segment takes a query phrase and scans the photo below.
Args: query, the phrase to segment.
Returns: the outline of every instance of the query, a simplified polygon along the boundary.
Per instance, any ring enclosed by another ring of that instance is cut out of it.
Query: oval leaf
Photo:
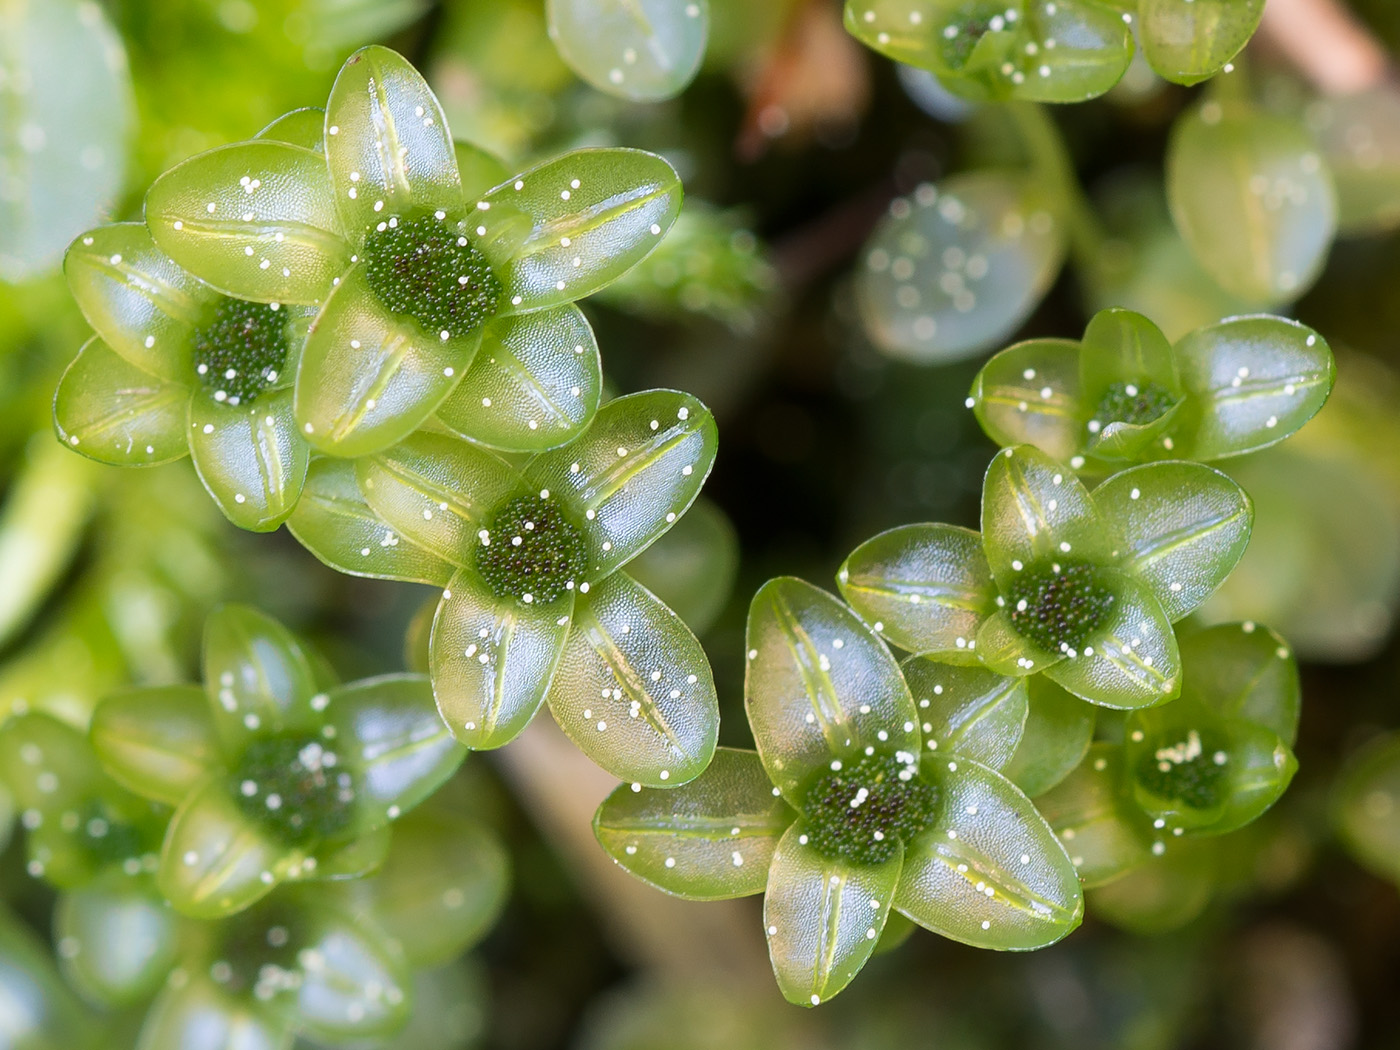
[[[190,389],[136,368],[95,336],[83,348],[64,372],[54,398],[53,412],[56,435],[65,445],[96,461],[122,466],[154,465],[178,459],[189,453],[186,431]]]
[[[697,639],[675,613],[623,573],[619,573],[591,586],[582,583],[562,659],[549,686],[548,701],[556,722],[593,761],[622,780],[654,787],[673,786],[691,781],[705,769],[715,750],[719,724],[718,701],[708,660]]]
[[[90,742],[105,771],[123,785],[145,797],[171,805],[179,804],[211,769],[222,762],[220,743],[204,690],[197,686],[178,685],[135,689],[109,695],[95,708],[90,728]]]
[[[1153,70],[1168,80],[1182,84],[1193,84],[1214,75],[1242,50],[1258,27],[1264,8],[1264,0],[1143,0],[1138,6],[1138,31],[1144,53]]]
[[[727,899],[763,892],[768,882],[769,866],[780,837],[796,816],[775,792],[756,752],[719,748],[704,773],[680,788],[661,790],[620,785],[600,806],[594,818],[594,832],[603,848],[628,872],[669,893],[694,901]]]
[[[1033,445],[1057,461],[1066,462],[1084,447],[1086,412],[1080,388],[1080,347],[1076,341],[1060,339],[1034,339],[1013,345],[992,357],[976,376],[968,399],[981,427],[991,440],[1004,447],[1026,444]]]
[[[318,732],[322,718],[311,702],[318,689],[315,674],[301,643],[279,622],[248,606],[226,605],[214,611],[206,621],[203,644],[205,689],[217,728],[230,758],[236,758],[252,736],[295,731]]]
[[[1085,887],[1101,886],[1151,859],[1151,834],[1146,817],[1130,801],[1126,789],[1121,746],[1098,742],[1091,747],[1078,767],[1048,792],[1038,797],[1036,804],[1065,847]]]
[[[88,998],[110,1007],[134,1004],[149,997],[163,984],[177,960],[177,918],[146,882],[117,872],[85,887],[61,895],[54,913],[54,932],[66,978]]]
[[[261,532],[274,530],[290,516],[301,494],[309,464],[310,449],[297,433],[292,407],[292,390],[268,391],[252,403],[236,407],[220,404],[201,391],[189,400],[189,448],[199,478],[229,520],[240,527]]]
[[[708,0],[550,0],[547,4],[548,32],[566,63],[584,80],[601,91],[634,101],[657,102],[678,95],[698,72],[705,50],[709,24]]]
[[[1001,771],[1029,797],[1035,799],[1057,784],[1079,765],[1091,743],[1096,723],[1096,708],[1055,685],[1042,675],[1028,679],[1028,713],[1021,739],[1011,760]]]
[[[1001,770],[1014,754],[1029,712],[1026,679],[1004,677],[981,668],[945,664],[924,656],[914,656],[900,666],[919,711],[927,750],[967,758],[994,770]]]

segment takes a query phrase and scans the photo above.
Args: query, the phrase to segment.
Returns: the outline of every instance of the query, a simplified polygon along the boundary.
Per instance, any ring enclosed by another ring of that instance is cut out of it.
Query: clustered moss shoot
[[[222,935],[209,970],[210,977],[232,995],[252,993],[259,1001],[266,1001],[283,991],[293,990],[301,984],[298,948],[306,940],[302,917],[297,910],[275,900],[256,905],[236,921],[222,924],[220,931]]]
[[[381,222],[366,237],[363,252],[366,278],[373,291],[390,311],[412,317],[424,330],[445,339],[470,334],[496,313],[502,288],[481,251],[437,214],[405,219],[392,217]]]
[[[919,778],[914,768],[889,755],[868,755],[846,763],[837,760],[808,790],[803,810],[806,821],[808,843],[825,856],[861,864],[876,864],[888,859],[900,845],[916,835],[934,819],[937,809],[937,792],[934,786]]]
[[[1081,649],[1107,617],[1115,599],[1111,590],[1101,579],[1099,570],[1092,565],[1054,563],[1048,566],[1031,567],[1019,576],[1006,595],[1010,621],[1018,632],[1044,649],[1056,652]]]
[[[1096,407],[1090,429],[1095,430],[1095,423],[1100,428],[1113,423],[1124,423],[1134,425],[1144,425],[1156,421],[1171,408],[1174,400],[1169,390],[1154,382],[1139,383],[1119,382],[1110,385]]]
[[[1179,739],[1164,739],[1159,746],[1148,750],[1140,759],[1136,774],[1139,784],[1156,797],[1173,801],[1195,810],[1209,810],[1220,804],[1227,775],[1228,754],[1214,734],[1191,729]]]
[[[284,367],[288,351],[286,320],[278,305],[249,302],[224,296],[216,304],[207,322],[196,331],[193,342],[193,359],[199,379],[217,400],[234,406],[252,401],[277,380]]]
[[[530,495],[512,500],[500,510],[489,528],[482,531],[476,559],[478,571],[496,596],[514,598],[527,603],[554,601],[570,588],[586,566],[587,552],[582,534],[546,496]]]
[[[354,796],[350,774],[337,769],[337,755],[317,740],[299,734],[256,739],[250,743],[235,773],[235,797],[241,810],[252,820],[275,830],[286,842],[296,844],[333,837],[348,828]]]

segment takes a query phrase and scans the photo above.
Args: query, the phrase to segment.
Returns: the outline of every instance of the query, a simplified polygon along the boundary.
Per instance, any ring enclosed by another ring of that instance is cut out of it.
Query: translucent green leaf
[[[1096,721],[1096,708],[1052,683],[1042,675],[1029,679],[1029,709],[1021,739],[1010,761],[1001,771],[1029,797],[1036,799],[1064,779],[1082,760],[1091,743]]]
[[[1066,657],[1064,652],[1043,648],[1033,640],[1022,635],[1016,628],[1005,609],[999,609],[984,620],[979,628],[975,643],[976,655],[981,664],[1000,675],[1019,677],[1043,671]]]
[[[454,143],[454,150],[459,171],[463,195],[466,200],[474,200],[484,195],[491,189],[505,182],[511,173],[498,157],[479,146],[459,140]]]
[[[459,570],[448,585],[433,622],[429,658],[433,689],[441,716],[458,740],[472,749],[496,748],[510,741],[525,728],[543,702],[571,626],[575,595],[568,590],[554,602],[529,604],[495,595],[470,565]]]
[[[230,757],[236,757],[252,737],[293,731],[318,732],[322,718],[311,702],[318,689],[313,669],[299,641],[281,624],[251,607],[227,604],[215,610],[206,620],[203,648],[205,688],[218,732]]]
[[[1087,412],[1080,386],[1080,345],[1074,341],[1061,339],[1032,339],[1012,346],[992,357],[978,373],[970,393],[971,406],[983,430],[995,442],[1004,447],[1032,444],[1056,460],[1066,462],[1084,447]]]
[[[6,1004],[6,1037],[13,1050],[92,1050],[109,1045],[109,1038],[95,1014],[84,1007],[55,969],[52,950],[36,938],[26,924],[11,917],[7,909],[0,913],[0,985]]]
[[[135,367],[94,336],[64,372],[54,398],[54,426],[60,442],[97,461],[121,466],[158,464],[180,458],[189,452],[186,433],[190,388],[161,379]]]
[[[716,454],[717,433],[711,412],[693,396],[674,390],[651,390],[612,400],[602,407],[584,435],[571,444],[535,457],[525,470],[527,481],[535,489],[548,490],[584,529],[589,559],[588,578],[596,582],[620,567],[663,534],[691,505],[707,478]]]
[[[998,773],[963,758],[946,756],[924,763],[921,774],[939,787],[941,815],[907,845],[895,906],[902,913],[935,933],[976,946],[1004,950],[1029,950],[1057,942],[1079,925],[1083,914],[1083,900],[1078,877],[1065,851],[1033,804],[1015,786]]]
[[[1149,860],[1152,854],[1151,832],[1147,820],[1132,803],[1126,790],[1121,746],[1098,742],[1092,746],[1078,767],[1053,788],[1036,798],[1036,804],[1065,847],[1085,887],[1101,886]]]
[[[454,215],[461,214],[463,201],[452,137],[437,99],[419,73],[399,54],[378,45],[357,50],[340,70],[327,104],[325,148],[334,194],[346,233],[356,242],[385,215],[405,215],[411,212],[443,210]]]
[[[1058,274],[1065,249],[1065,233],[1049,191],[1029,175],[1002,171],[980,171],[950,177],[936,187],[925,183],[909,198],[897,199],[866,245],[856,293],[867,333],[887,354],[917,363],[942,363],[970,357],[1012,335],[1033,310]]]
[[[482,332],[482,344],[459,384],[438,409],[437,418],[453,430],[487,446],[510,451],[533,452],[555,447],[573,439],[586,427],[597,411],[602,389],[601,359],[591,327],[577,307],[568,305],[524,315],[506,317],[487,324]]]
[[[392,851],[386,864],[370,878],[345,884],[344,891],[350,908],[393,938],[414,969],[448,963],[477,941],[494,922],[506,900],[509,876],[509,859],[494,835],[473,820],[438,809],[421,808],[395,825]]]
[[[1093,491],[1093,499],[1104,515],[1114,521],[1125,544],[1120,553],[1120,566],[1146,584],[1172,622],[1178,621],[1200,606],[1234,569],[1248,544],[1253,518],[1253,507],[1247,494],[1229,477],[1200,463],[1163,462],[1133,468],[1114,475]]]
[[[548,32],[566,63],[584,80],[603,92],[633,101],[652,102],[670,98],[682,92],[699,70],[705,51],[709,25],[708,0],[547,0]]]
[[[156,247],[143,223],[122,223],[94,228],[73,242],[63,260],[68,285],[84,314],[106,344],[137,368],[176,383],[188,383],[192,378],[191,338],[216,294],[186,272]]]
[[[1133,54],[1133,38],[1126,24],[1110,5],[1075,0],[1055,3],[1007,3],[1002,0],[846,0],[845,27],[864,44],[897,60],[935,73],[950,89],[973,99],[1017,98],[1050,102],[1077,102],[1103,94],[1124,75]]]
[[[1349,759],[1337,784],[1333,808],[1333,821],[1351,853],[1370,870],[1392,881],[1400,881],[1400,735],[1390,733],[1377,737],[1365,748]]]
[[[1079,357],[1082,395],[1088,408],[1097,405],[1115,384],[1155,385],[1175,397],[1180,395],[1181,386],[1171,345],[1158,327],[1146,317],[1131,310],[1111,308],[1096,313],[1086,327]]]
[[[411,542],[456,565],[468,564],[482,544],[478,532],[491,526],[498,508],[527,491],[515,471],[497,456],[465,440],[442,434],[421,431],[376,456],[362,458],[355,464],[360,490],[377,515]]]
[[[759,758],[754,752],[719,747],[704,773],[680,788],[661,790],[620,785],[600,806],[594,818],[594,833],[603,847],[625,870],[662,890],[691,900],[727,899],[763,892],[768,882],[769,865],[780,837],[796,816],[775,793]]]
[[[1309,134],[1290,119],[1244,109],[1225,109],[1216,101],[1208,101],[1179,118],[1170,141],[1167,158],[1167,184],[1173,219],[1201,266],[1226,290],[1249,302],[1268,305],[1293,300],[1310,286],[1322,267],[1336,229],[1336,201],[1331,179]]]
[[[54,915],[54,934],[64,972],[69,982],[91,1000],[112,1008],[142,1002],[161,987],[177,959],[177,919],[145,879],[136,879],[116,871],[83,888],[69,891],[59,898]]]
[[[445,585],[455,569],[450,563],[408,541],[373,511],[359,490],[354,461],[319,457],[311,462],[301,498],[286,525],[299,542],[330,567],[352,575],[426,583],[441,587]]]
[[[1258,27],[1264,8],[1264,0],[1142,0],[1138,7],[1138,34],[1145,54],[1154,71],[1168,80],[1183,84],[1193,84],[1214,75],[1240,52]]]
[[[770,867],[763,916],[770,956],[779,986],[789,1003],[815,1007],[840,992],[860,970],[876,946],[900,880],[902,849],[879,865],[859,866],[827,858],[802,841],[805,826],[800,820],[790,826],[779,841]]]
[[[1087,894],[1090,913],[1098,919],[1139,936],[1159,936],[1179,929],[1201,914],[1229,875],[1222,858],[1209,843],[1199,839],[1183,839],[1171,843],[1164,856],[1128,872],[1122,877]]]
[[[861,616],[895,644],[913,652],[963,656],[974,639],[981,621],[994,607],[995,589],[978,532],[942,524],[921,524],[894,528],[865,541],[849,556],[836,575],[841,594]]]
[[[83,229],[98,221],[122,188],[129,137],[135,117],[129,69],[122,42],[101,7],[75,0],[47,0],[6,6],[0,14],[0,156],[0,275],[2,281],[19,282],[55,267],[66,244]]]
[[[1335,377],[1335,364],[1328,343],[1309,327],[1282,318],[1257,316],[1232,319],[1188,333],[1177,345],[1176,352],[1188,397],[1172,434],[1174,454],[1187,458],[1207,460],[1243,454],[1267,447],[1293,434],[1319,411],[1330,395]]]
[[[1329,96],[1312,102],[1305,111],[1309,128],[1315,135],[1337,188],[1340,231],[1344,234],[1373,233],[1393,230],[1400,222],[1400,91],[1386,82],[1354,94]]]
[[[628,564],[628,574],[676,612],[697,635],[703,635],[714,623],[728,603],[734,588],[740,557],[738,534],[727,515],[715,504],[701,495],[678,523]]]
[[[832,760],[873,747],[879,754],[920,754],[920,735],[913,698],[889,650],[867,625],[831,595],[798,579],[785,577],[769,581],[755,594],[748,617],[745,705],[757,747],[770,777],[791,804],[800,807],[811,778],[827,770]]]
[[[324,158],[312,151],[278,141],[262,139],[222,147],[197,155],[169,170],[152,185],[146,199],[146,220],[156,244],[182,267],[226,294],[265,302],[320,303],[349,264],[350,248],[341,235]]]
[[[663,158],[643,151],[626,149],[580,149],[568,153],[533,168],[487,193],[476,205],[478,247],[492,262],[503,288],[503,303],[518,313],[575,301],[610,283],[646,256],[674,222],[682,204],[680,177]]]
[[[163,846],[157,879],[160,891],[177,912],[196,919],[218,919],[238,913],[269,893],[295,863],[296,855],[257,824],[252,823],[234,801],[235,786],[221,776],[212,776],[187,797],[172,817]]]
[[[291,389],[266,392],[252,403],[239,406],[222,405],[200,390],[189,402],[189,445],[191,456],[201,481],[229,520],[243,528],[261,532],[274,530],[290,516],[301,494],[309,463],[310,449],[297,433],[292,407]]]
[[[241,998],[235,998],[201,975],[190,982],[168,984],[149,1009],[137,1043],[137,1050],[177,1050],[196,1045],[203,1050],[288,1050],[292,1042],[290,1027]]]
[[[941,756],[945,754],[967,758],[995,770],[1001,770],[1011,758],[1021,738],[1028,711],[1027,684],[1024,679],[1003,677],[981,668],[949,665],[924,656],[913,656],[900,665],[917,707],[922,724],[925,747]]]
[[[336,688],[327,695],[326,724],[335,728],[333,739],[338,760],[355,778],[357,826],[367,831],[410,810],[438,789],[456,770],[466,755],[438,714],[427,676],[399,674],[365,679]]]
[[[222,763],[220,744],[204,690],[197,686],[179,685],[133,689],[108,695],[94,711],[89,732],[92,747],[107,774],[137,794],[171,805],[178,805],[211,770]]]
[[[597,583],[580,585],[571,628],[547,697],[554,720],[593,761],[620,779],[654,788],[686,783],[704,771],[715,750],[719,725],[718,701],[709,664],[700,643],[678,616],[625,574],[616,573]]]
[[[1083,484],[1067,469],[1032,446],[1019,446],[996,455],[989,467],[984,480],[982,510],[982,536],[992,575],[1003,589],[1012,585],[1020,572],[1036,569],[1046,563],[1107,562],[1117,545],[1110,526],[1105,522]]]
[[[1162,703],[1179,693],[1181,668],[1177,642],[1169,620],[1146,585],[1125,574],[1113,573],[1108,577],[1116,598],[1103,621],[1088,637],[1082,651],[1046,669],[1045,673],[1057,684],[1089,702],[1112,708],[1133,709]]]
[[[324,152],[325,111],[319,107],[306,107],[291,111],[273,121],[256,134],[255,138],[283,142],[320,153]]]
[[[1182,692],[1221,718],[1242,720],[1269,729],[1291,748],[1296,738],[1301,706],[1301,690],[1297,662],[1287,642],[1271,629],[1248,622],[1241,624],[1222,624],[1182,636],[1180,646],[1184,675]]]
[[[1190,696],[1158,709],[1137,712],[1128,720],[1124,759],[1137,804],[1156,821],[1154,825],[1181,835],[1182,830],[1219,834],[1236,829],[1258,817],[1283,794],[1298,766],[1295,756],[1277,735],[1263,726],[1218,717]]]
[[[323,843],[313,851],[300,868],[289,872],[289,879],[312,879],[322,881],[360,880],[381,868],[390,854],[393,841],[393,828],[388,824],[382,824],[374,830],[348,838],[340,837]]]
[[[480,344],[480,330],[445,340],[426,334],[413,319],[390,312],[370,288],[364,265],[357,264],[342,278],[319,315],[305,343],[296,382],[295,414],[305,439],[327,454],[350,457],[372,454],[407,437],[426,420],[457,384]]]

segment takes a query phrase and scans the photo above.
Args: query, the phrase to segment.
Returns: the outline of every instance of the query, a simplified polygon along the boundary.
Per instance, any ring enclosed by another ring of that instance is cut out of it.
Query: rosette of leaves
[[[146,201],[146,219],[156,243],[184,267],[219,290],[248,300],[315,305],[318,311],[301,354],[292,403],[298,429],[315,448],[336,456],[358,456],[384,450],[414,431],[442,406],[447,421],[468,416],[488,443],[517,448],[518,428],[501,436],[483,408],[500,396],[503,410],[531,402],[537,422],[518,447],[533,450],[562,443],[585,425],[597,403],[597,378],[565,379],[591,357],[587,325],[572,303],[616,279],[649,252],[675,220],[682,199],[678,175],[662,158],[632,149],[574,150],[487,189],[478,181],[497,164],[470,147],[455,147],[439,103],[423,79],[401,56],[380,46],[352,54],[335,81],[325,112],[303,110],[273,125],[256,140],[215,149],[180,164],[154,182]],[[468,388],[461,401],[448,401],[462,384]]]
[[[1096,741],[1076,770],[1049,791],[1037,797],[1037,804],[1065,845],[1086,887],[1101,886],[1170,852],[1178,840],[1226,834],[1254,821],[1282,795],[1298,766],[1293,751],[1301,699],[1296,661],[1289,646],[1270,629],[1249,622],[1214,626],[1182,637],[1183,686],[1180,697],[1167,704],[1130,713],[1121,740]]]
[[[1010,759],[1025,715],[1025,683],[967,667],[918,666],[909,685],[880,636],[835,598],[799,580],[779,577],[759,590],[749,610],[745,701],[758,752],[721,749],[706,772],[680,790],[660,792],[623,784],[600,806],[594,831],[605,849],[627,870],[667,892],[693,899],[721,899],[766,892],[763,921],[776,978],[789,1002],[814,1006],[836,994],[854,977],[875,949],[892,909],[936,933],[980,947],[1026,951],[1056,942],[1077,926],[1083,910],[1079,883],[1067,856],[1029,799],[995,768]],[[1002,709],[979,729],[968,729],[979,708]]]
[[[987,435],[1004,447],[1028,443],[1077,470],[1107,472],[1127,464],[1166,459],[1210,461],[1257,451],[1291,436],[1319,411],[1332,391],[1336,367],[1328,344],[1311,328],[1279,317],[1259,316],[1233,318],[1192,331],[1172,345],[1149,319],[1132,311],[1114,308],[1098,312],[1090,321],[1081,340],[1035,339],[1016,344],[993,356],[978,373],[967,401]]]
[[[859,41],[895,60],[933,72],[951,92],[975,100],[1018,99],[1041,102],[1078,102],[1104,94],[1123,77],[1135,52],[1134,30],[1148,65],[1165,80],[1193,85],[1220,72],[1249,40],[1260,22],[1264,0],[846,0],[845,26]]]
[[[91,230],[74,241],[65,258],[65,273],[71,290],[97,335],[85,344],[62,377],[54,399],[54,423],[59,439],[71,449],[100,462],[125,466],[150,466],[190,455],[200,479],[226,516],[240,527],[259,531],[274,530],[287,518],[300,495],[311,453],[294,422],[292,400],[296,363],[313,311],[304,306],[254,302],[225,296],[188,273],[157,247],[142,223],[118,223]]]
[[[591,759],[620,778],[653,786],[683,784],[705,769],[718,737],[717,699],[708,662],[695,636],[672,610],[620,569],[670,529],[697,498],[717,451],[714,421],[703,404],[681,391],[653,390],[616,399],[604,405],[581,438],[514,466],[480,446],[453,435],[426,430],[379,454],[349,462],[329,459],[314,462],[306,495],[288,526],[301,542],[330,566],[352,574],[422,582],[445,587],[430,630],[429,667],[438,708],[455,737],[472,749],[499,748],[521,732],[546,700],[557,723]]]
[[[878,535],[855,549],[837,575],[845,599],[890,641],[912,652],[931,653],[1014,677],[1043,673],[1072,694],[1102,706],[1129,709],[1153,706],[1175,697],[1181,686],[1178,644],[1172,626],[1202,604],[1234,568],[1248,543],[1253,514],[1248,495],[1224,474],[1201,464],[1172,461],[1147,464],[1119,472],[1090,492],[1073,472],[1034,447],[1022,445],[999,452],[987,471],[983,489],[981,533],[945,524],[910,524]]]
[[[105,771],[132,791],[175,808],[162,844],[157,877],[160,891],[178,912],[196,918],[221,918],[247,908],[285,880],[344,878],[370,871],[383,860],[389,841],[389,823],[427,797],[455,771],[465,754],[441,725],[426,678],[415,675],[390,675],[337,686],[314,664],[299,642],[279,623],[247,607],[225,606],[210,616],[204,633],[204,685],[138,689],[106,698],[96,708],[91,729],[92,744]]]
[[[129,1005],[153,994],[168,973],[177,949],[178,924],[156,888],[154,876],[170,810],[130,792],[101,770],[86,734],[49,714],[33,713],[10,719],[0,731],[0,766],[22,812],[28,873],[60,889],[54,915],[54,932],[60,964],[68,983],[92,1003],[111,1008]]]

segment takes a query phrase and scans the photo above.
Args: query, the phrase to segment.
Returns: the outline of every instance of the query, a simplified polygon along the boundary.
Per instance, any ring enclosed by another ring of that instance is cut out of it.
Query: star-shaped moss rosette
[[[54,420],[59,439],[74,450],[103,463],[148,467],[190,455],[201,481],[231,522],[256,531],[274,530],[289,515],[299,497],[311,452],[294,425],[292,400],[296,361],[313,311],[301,306],[246,301],[222,295],[185,271],[156,246],[143,224],[119,223],[91,230],[74,241],[65,259],[65,273],[74,296],[98,335],[85,345],[63,375],[54,399]]]
[[[1054,943],[1079,925],[1084,901],[1068,856],[1024,793],[993,768],[951,749],[961,746],[997,763],[1009,759],[1024,715],[1025,683],[962,667],[931,668],[912,693],[883,640],[838,600],[801,580],[780,577],[761,588],[749,609],[746,708],[759,752],[720,749],[708,770],[682,789],[660,792],[623,784],[601,805],[594,831],[605,849],[630,872],[671,893],[693,899],[720,899],[766,892],[763,921],[777,982],[789,1002],[814,1006],[838,993],[864,965],[879,941],[891,908],[934,932],[975,946],[1024,951]],[[1017,706],[1019,710],[976,733],[957,731],[977,705]]]
[[[1312,329],[1284,318],[1261,316],[1233,318],[1190,332],[1173,346],[1150,320],[1127,309],[1107,309],[1093,316],[1081,341],[1042,338],[1017,344],[995,355],[979,372],[967,401],[987,435],[1003,446],[1030,444],[1074,468],[1103,472],[1133,463],[1164,459],[1210,461],[1257,451],[1288,437],[1310,420],[1328,399],[1336,375],[1329,345]]]
[[[1139,708],[1174,698],[1180,687],[1179,653],[1172,625],[1198,607],[1231,572],[1247,545],[1254,511],[1246,493],[1228,477],[1202,464],[1169,461],[1134,467],[1109,477],[1091,493],[1072,471],[1029,445],[999,452],[988,469],[984,483],[981,533],[943,524],[910,525],[882,533],[856,548],[837,575],[845,599],[890,641],[910,651],[981,664],[1001,674],[1023,676],[1042,672],[1073,694],[1106,707]]]
[[[1102,886],[1170,851],[1177,839],[1221,835],[1253,822],[1283,794],[1298,766],[1293,751],[1301,699],[1296,661],[1289,646],[1274,632],[1249,622],[1215,626],[1181,637],[1181,652],[1184,680],[1180,698],[1162,706],[1133,712],[1126,721],[1122,740],[1095,742],[1075,771],[1036,801],[1066,847],[1086,887]]]
[[[259,140],[222,147],[187,160],[156,180],[146,200],[146,220],[157,243],[182,265],[216,288],[244,299],[318,305],[296,375],[294,404],[297,426],[308,442],[330,455],[357,456],[384,450],[413,432],[454,393],[484,341],[506,348],[546,333],[552,348],[564,329],[586,327],[570,303],[605,286],[647,255],[675,220],[681,204],[680,178],[664,160],[645,151],[584,148],[546,162],[484,191],[463,182],[457,151],[437,100],[419,74],[398,54],[371,46],[350,56],[331,90],[319,152],[307,134],[315,116],[295,116]],[[597,393],[572,383],[560,404],[538,396],[552,384],[531,371],[530,353],[497,362],[507,386],[533,391],[535,413],[553,414],[549,434],[579,427]],[[480,392],[457,409],[490,425]]]
[[[220,918],[250,906],[283,880],[337,878],[360,874],[381,862],[388,844],[388,824],[428,796],[455,771],[465,754],[440,723],[426,678],[414,675],[390,675],[337,686],[324,680],[296,639],[279,623],[245,606],[227,606],[210,615],[204,634],[205,685],[137,689],[102,700],[94,714],[90,737],[105,771],[132,791],[176,808],[164,837],[158,872],[158,888],[178,912],[196,918]]]
[[[683,783],[705,769],[717,741],[718,707],[710,667],[698,640],[675,613],[619,569],[667,531],[695,501],[713,463],[717,440],[713,419],[703,404],[681,391],[653,390],[616,399],[604,405],[584,435],[565,447],[539,454],[517,469],[478,445],[447,434],[425,431],[346,470],[329,459],[313,471],[304,502],[288,525],[300,541],[327,563],[346,572],[445,585],[431,631],[429,667],[440,712],[458,740],[475,750],[503,746],[525,728],[546,698],[556,722],[591,759],[620,778],[658,787]]]
[[[59,963],[70,985],[91,1002],[111,1008],[126,1006],[150,996],[165,978],[176,954],[178,924],[156,890],[154,874],[170,810],[128,791],[102,772],[85,733],[48,714],[32,713],[10,719],[0,731],[0,768],[22,811],[28,873],[60,890],[53,917]]]
[[[1193,84],[1219,73],[1244,48],[1259,25],[1265,0],[1013,0],[846,0],[845,27],[864,44],[900,62],[931,71],[948,91],[975,100],[1017,99],[1057,103],[1076,102],[1103,95],[1127,73],[1136,45],[1153,71],[1174,83]]]

